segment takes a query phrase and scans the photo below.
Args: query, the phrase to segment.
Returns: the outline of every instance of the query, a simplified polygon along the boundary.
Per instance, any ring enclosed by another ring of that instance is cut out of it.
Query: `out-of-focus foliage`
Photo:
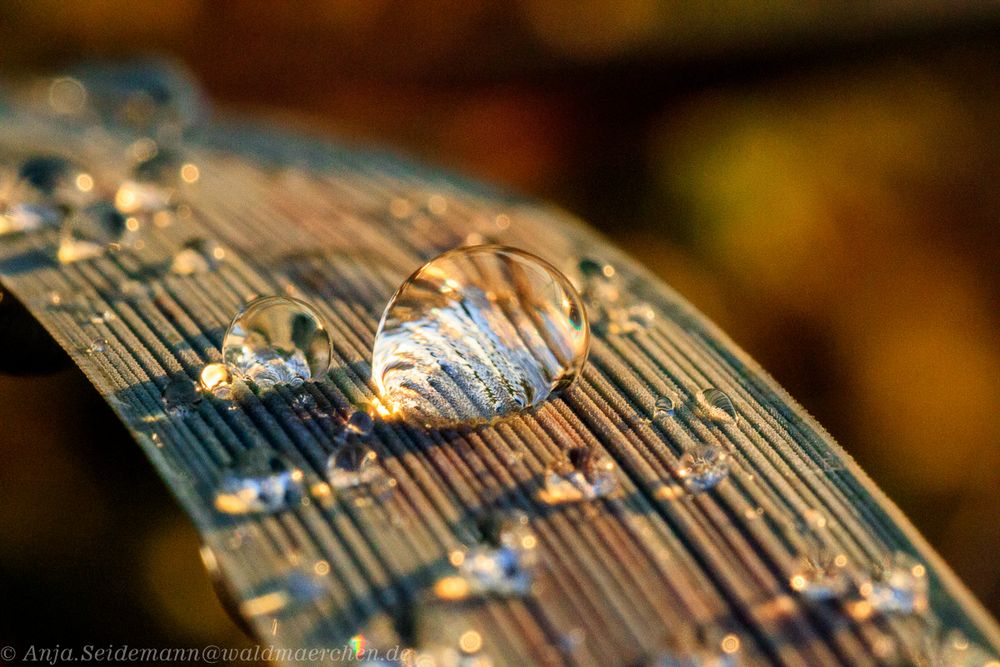
[[[1000,426],[994,416],[1000,406],[1000,152],[1000,9],[975,3],[691,5],[643,0],[526,0],[501,6],[483,2],[210,2],[130,3],[119,0],[75,2],[0,2],[0,74],[16,77],[90,58],[165,52],[187,64],[222,108],[277,117],[356,142],[382,144],[549,199],[579,214],[636,255],[721,325],[803,402],[896,500],[986,604],[1000,612],[1000,498]],[[196,543],[179,512],[160,509],[163,524],[135,526],[138,509],[108,500],[101,473],[88,462],[102,451],[69,434],[100,440],[100,425],[74,428],[109,413],[73,412],[72,429],[46,419],[37,397],[57,389],[41,380],[5,379],[0,407],[0,572],[24,579],[74,558],[124,569],[109,583],[145,613],[123,624],[121,632],[150,632],[199,643],[219,628],[197,568]],[[55,576],[38,605],[52,608],[67,582]],[[135,497],[135,503],[165,503],[158,487]],[[144,465],[136,449],[128,470]]]

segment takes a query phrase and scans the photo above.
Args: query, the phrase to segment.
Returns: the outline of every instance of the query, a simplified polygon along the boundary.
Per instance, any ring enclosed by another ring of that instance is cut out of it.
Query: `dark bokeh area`
[[[802,402],[895,500],[983,602],[1000,612],[1000,420],[1000,43],[1000,8],[983,3],[954,3],[681,5],[650,0],[525,0],[500,6],[479,1],[406,3],[366,0],[346,2],[60,2],[0,2],[0,75],[12,78],[53,71],[84,58],[115,58],[156,53],[174,57],[192,70],[220,111],[289,123],[351,143],[377,144],[551,200],[577,214],[642,261],[720,325]],[[75,370],[44,376],[0,378],[0,587],[11,606],[0,618],[0,636],[56,628],[78,638],[161,641],[173,645],[240,645],[245,641],[217,608],[197,557],[197,537],[139,452],[106,409]]]

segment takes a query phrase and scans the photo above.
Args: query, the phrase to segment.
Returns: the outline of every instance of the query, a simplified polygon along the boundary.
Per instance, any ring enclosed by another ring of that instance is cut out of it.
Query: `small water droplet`
[[[302,485],[304,476],[302,472],[278,453],[261,448],[254,448],[241,453],[220,476],[216,489],[214,504],[219,511],[228,514],[268,513],[278,511],[298,501],[303,495]]]
[[[653,420],[665,420],[674,417],[676,410],[680,404],[680,399],[675,393],[668,391],[660,395],[655,401],[653,415]]]
[[[610,457],[600,454],[596,454],[587,449],[579,448],[570,451],[567,458],[555,461],[546,468],[544,475],[544,488],[540,493],[540,500],[551,505],[590,500],[609,496],[619,487],[615,472],[617,466]]]
[[[486,422],[536,406],[571,386],[585,362],[589,345],[589,329],[579,296],[564,276],[542,260],[520,250],[498,246],[474,246],[450,251],[425,264],[401,286],[382,315],[373,351],[372,376],[383,402],[390,407],[390,411],[432,425]]]
[[[96,257],[117,246],[127,231],[127,219],[109,202],[101,201],[73,212],[64,219],[60,232],[60,241],[56,256],[60,262],[66,264]]]
[[[916,640],[918,644],[915,648],[915,664],[924,667],[999,667],[1000,663],[996,656],[977,644],[970,641],[962,631],[954,628],[946,631],[941,631],[933,627],[929,630],[919,631]]]
[[[850,583],[846,571],[847,559],[845,555],[840,553],[834,553],[824,549],[816,548],[802,558],[796,571],[789,579],[791,588],[805,597],[815,600],[829,600],[840,596],[845,593]]]
[[[729,475],[730,467],[729,458],[725,451],[713,445],[701,445],[681,456],[676,471],[690,493],[701,493],[712,489]]]
[[[223,339],[223,356],[232,373],[253,382],[263,390],[278,384],[298,385],[304,381],[319,378],[327,372],[332,354],[331,342],[318,314],[306,303],[289,297],[272,296],[255,299],[236,314]]]
[[[327,476],[331,486],[352,502],[359,505],[371,503],[373,499],[386,500],[396,488],[396,480],[389,476],[379,464],[378,454],[371,448],[357,441],[352,441],[343,445],[328,459]]]
[[[717,423],[735,425],[738,421],[738,413],[730,397],[720,389],[710,387],[698,392],[696,399],[706,418]]]
[[[10,234],[33,232],[46,227],[53,227],[59,224],[62,214],[55,209],[35,204],[20,203],[0,210],[0,236]]]
[[[79,113],[84,109],[87,99],[87,91],[79,81],[70,77],[57,77],[50,82],[48,92],[48,102],[52,110],[57,114],[72,115]]]
[[[314,396],[307,391],[303,390],[294,394],[292,398],[292,404],[297,408],[301,410],[311,410],[315,408],[317,404]]]
[[[203,368],[200,374],[200,383],[203,389],[218,398],[225,400],[232,398],[232,379],[228,368],[225,364],[217,362],[206,364]]]
[[[139,162],[133,169],[131,178],[121,183],[115,196],[115,204],[122,213],[152,213],[171,208],[176,202],[178,191],[185,180],[182,176],[182,171],[186,163],[176,151],[159,149],[149,157]]]
[[[319,578],[310,573],[294,570],[274,579],[264,582],[255,588],[254,595],[244,600],[240,606],[241,613],[248,618],[288,614],[323,597],[324,589]],[[277,631],[276,623],[272,623],[272,633]]]
[[[903,552],[895,552],[880,563],[873,565],[871,579],[861,586],[862,596],[874,611],[892,614],[922,613],[928,609],[928,583],[926,567],[910,555]]]
[[[362,410],[355,410],[346,421],[340,440],[346,440],[352,438],[364,438],[371,434],[374,426],[374,421],[370,414]]]
[[[23,204],[32,204],[56,210],[63,207],[76,208],[84,207],[94,202],[96,197],[93,186],[93,178],[84,170],[70,161],[58,156],[43,155],[30,158],[22,163],[18,171],[17,179],[7,200],[11,202]]]
[[[196,404],[200,402],[202,398],[195,383],[186,376],[177,376],[170,381],[165,388],[162,397],[162,401],[167,413],[176,416],[184,416],[190,413]]]
[[[85,352],[90,355],[103,353],[107,350],[108,342],[106,339],[99,338],[91,341],[85,349]]]
[[[654,323],[656,314],[654,309],[646,303],[639,303],[623,307],[611,307],[605,308],[601,319],[602,325],[610,334],[621,335],[634,333],[649,328]]]
[[[201,238],[188,240],[184,245],[173,257],[170,268],[171,272],[178,275],[189,275],[206,273],[217,270],[226,254],[225,249],[216,242]]]
[[[737,660],[743,643],[738,634],[732,633],[723,634],[720,630],[712,628],[698,628],[684,627],[671,642],[671,649],[656,656],[648,663],[649,667],[734,667],[741,662]]]
[[[539,541],[526,515],[522,511],[490,516],[487,540],[466,550],[457,550],[449,554],[449,560],[456,569],[455,573],[439,579],[433,588],[440,599],[453,600],[485,595],[524,595],[529,593],[539,561],[538,547]]]

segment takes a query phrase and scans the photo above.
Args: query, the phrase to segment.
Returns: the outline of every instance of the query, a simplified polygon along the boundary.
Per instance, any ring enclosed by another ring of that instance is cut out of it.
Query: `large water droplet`
[[[288,297],[271,296],[255,299],[236,314],[223,339],[223,357],[234,374],[253,382],[264,390],[278,384],[300,384],[304,381],[320,377],[328,371],[332,353],[331,342],[318,314],[306,303]]]
[[[374,345],[372,377],[389,411],[432,425],[485,422],[538,405],[571,385],[584,365],[589,347],[589,329],[579,296],[566,278],[543,260],[520,250],[499,246],[474,246],[450,251],[425,264],[400,287],[383,314]]]
[[[700,493],[712,489],[729,474],[730,466],[728,455],[721,449],[712,445],[702,445],[682,455],[678,462],[677,473],[690,493]]]
[[[697,402],[707,418],[717,423],[734,424],[738,423],[738,414],[731,398],[723,391],[714,387],[710,387],[698,392],[696,398]]]
[[[89,259],[100,255],[120,241],[126,230],[126,218],[109,202],[101,201],[68,215],[63,222],[60,234],[60,242],[57,253],[58,260],[62,263],[69,263]]]
[[[831,552],[823,549],[815,549],[802,558],[796,571],[789,579],[791,588],[805,597],[815,600],[827,600],[835,598],[845,593],[850,583],[846,572],[847,558],[844,554]]]
[[[893,614],[923,613],[928,607],[928,583],[926,567],[910,555],[902,552],[895,552],[884,561],[873,565],[872,579],[861,586],[862,595],[875,611]]]
[[[302,498],[303,473],[282,456],[274,452],[259,447],[242,452],[220,476],[216,489],[214,504],[219,511],[228,514],[268,513],[278,511]]]
[[[340,447],[328,460],[327,473],[330,485],[350,501],[358,505],[371,503],[373,499],[384,500],[389,497],[396,487],[396,480],[389,476],[379,464],[378,454],[371,448],[357,441],[350,441]]]
[[[210,240],[200,238],[190,240],[175,254],[171,262],[170,271],[178,275],[189,275],[206,273],[216,270],[225,256],[225,249],[219,244]]]
[[[547,467],[544,474],[544,487],[540,494],[540,500],[551,505],[590,500],[605,497],[611,494],[617,489],[618,483],[615,475],[616,465],[610,457],[594,453],[587,449],[579,448],[570,451],[566,458],[557,460]]]

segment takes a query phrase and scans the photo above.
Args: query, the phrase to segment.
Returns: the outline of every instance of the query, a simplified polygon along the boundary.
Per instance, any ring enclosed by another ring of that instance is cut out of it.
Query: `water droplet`
[[[844,554],[831,552],[823,549],[815,549],[810,553],[803,557],[796,571],[789,579],[791,588],[805,597],[815,600],[829,600],[840,596],[845,593],[850,582],[846,572],[847,558]]]
[[[240,608],[242,614],[249,618],[287,614],[316,601],[323,597],[324,589],[319,578],[309,573],[294,570],[281,576],[263,583],[256,587],[253,595],[242,602]]]
[[[577,266],[580,276],[580,292],[588,304],[595,303],[613,303],[618,302],[624,289],[621,279],[613,265],[591,258],[583,258]]]
[[[895,552],[884,561],[873,566],[871,579],[860,587],[864,599],[874,611],[893,614],[923,613],[928,607],[928,583],[926,567],[910,555],[902,552]]]
[[[169,382],[163,392],[162,401],[167,413],[176,416],[185,416],[193,410],[195,405],[201,401],[201,396],[195,383],[186,376],[177,376]]]
[[[79,81],[70,77],[57,77],[50,82],[48,92],[48,102],[52,110],[57,114],[72,115],[79,113],[85,108],[87,97],[87,91]]]
[[[55,209],[35,204],[20,203],[0,211],[0,236],[9,234],[33,232],[46,227],[53,227],[59,224],[61,213]]]
[[[84,351],[89,355],[104,353],[107,350],[108,342],[107,340],[99,338],[91,341]]]
[[[155,213],[172,208],[177,203],[178,193],[183,185],[192,181],[185,177],[185,168],[192,167],[176,151],[157,148],[136,164],[129,179],[121,183],[115,195],[115,204],[123,213]]]
[[[384,403],[395,413],[433,425],[485,422],[534,407],[571,386],[585,362],[589,345],[589,329],[579,296],[565,277],[547,263],[523,251],[499,246],[475,246],[450,251],[425,264],[400,287],[383,314],[374,345],[372,375]]]
[[[675,393],[668,391],[660,395],[655,401],[653,415],[653,420],[665,420],[674,417],[676,410],[680,404],[680,399]]]
[[[682,455],[678,462],[677,475],[681,478],[690,493],[700,493],[710,490],[728,476],[730,469],[729,456],[721,449],[712,445],[702,445]]]
[[[241,453],[219,478],[214,503],[216,510],[228,514],[268,513],[278,511],[303,497],[302,485],[304,474],[280,454],[261,448],[254,448]]]
[[[710,387],[698,392],[696,399],[706,418],[718,423],[735,425],[738,421],[738,414],[730,397],[720,389]]]
[[[80,208],[92,203],[96,200],[93,178],[84,170],[70,161],[58,156],[44,155],[30,158],[21,164],[13,190],[9,195],[8,201],[24,204],[33,204],[57,209],[61,207]]]
[[[570,451],[567,458],[555,461],[546,468],[544,475],[544,488],[540,493],[540,500],[551,505],[597,499],[608,496],[617,489],[618,483],[615,473],[617,466],[611,458],[604,455],[594,453],[587,449],[579,448]]]
[[[957,629],[952,629],[942,632],[933,629],[929,631],[922,631],[917,638],[919,644],[916,648],[915,664],[925,667],[1000,667],[997,657],[969,640],[964,633]]]
[[[449,560],[456,569],[456,573],[440,578],[433,587],[439,599],[453,600],[490,594],[497,595],[523,595],[529,593],[539,560],[538,551],[538,538],[531,528],[527,515],[521,511],[508,514],[491,517],[491,528],[487,532],[488,542],[477,544],[467,550],[456,550],[449,555]]]
[[[315,397],[303,388],[303,391],[293,394],[292,401],[293,406],[301,410],[313,410],[317,405]]]
[[[739,664],[738,655],[742,648],[742,641],[736,633],[722,634],[720,630],[709,628],[696,628],[684,627],[674,639],[670,650],[658,655],[649,662],[649,667],[734,667]]]
[[[360,410],[355,410],[346,421],[340,440],[346,440],[352,438],[364,438],[371,434],[374,426],[373,418],[367,412]]]
[[[319,378],[328,371],[332,353],[331,342],[318,314],[307,303],[287,297],[271,296],[256,299],[239,311],[228,328],[223,341],[223,355],[226,363],[234,374],[253,382],[263,390],[285,382],[294,386],[307,380]]]
[[[109,202],[100,201],[81,210],[73,212],[64,219],[60,233],[60,241],[57,253],[57,257],[60,262],[66,264],[96,257],[118,244],[127,230],[127,219]]]
[[[216,397],[224,400],[232,398],[232,378],[227,366],[225,364],[219,362],[206,364],[203,368],[200,374],[200,382],[203,389],[209,392]]]
[[[332,487],[356,504],[368,504],[374,499],[383,500],[389,497],[396,487],[396,480],[389,476],[379,464],[378,454],[371,448],[357,441],[352,441],[343,445],[329,458],[327,466],[327,476]]]
[[[170,268],[171,272],[178,275],[191,275],[211,272],[217,270],[225,256],[225,249],[217,243],[206,239],[199,238],[190,240],[174,255]]]
[[[645,329],[651,326],[655,320],[655,310],[647,304],[639,303],[630,306],[605,308],[601,322],[603,327],[611,334],[620,335],[634,333]]]

